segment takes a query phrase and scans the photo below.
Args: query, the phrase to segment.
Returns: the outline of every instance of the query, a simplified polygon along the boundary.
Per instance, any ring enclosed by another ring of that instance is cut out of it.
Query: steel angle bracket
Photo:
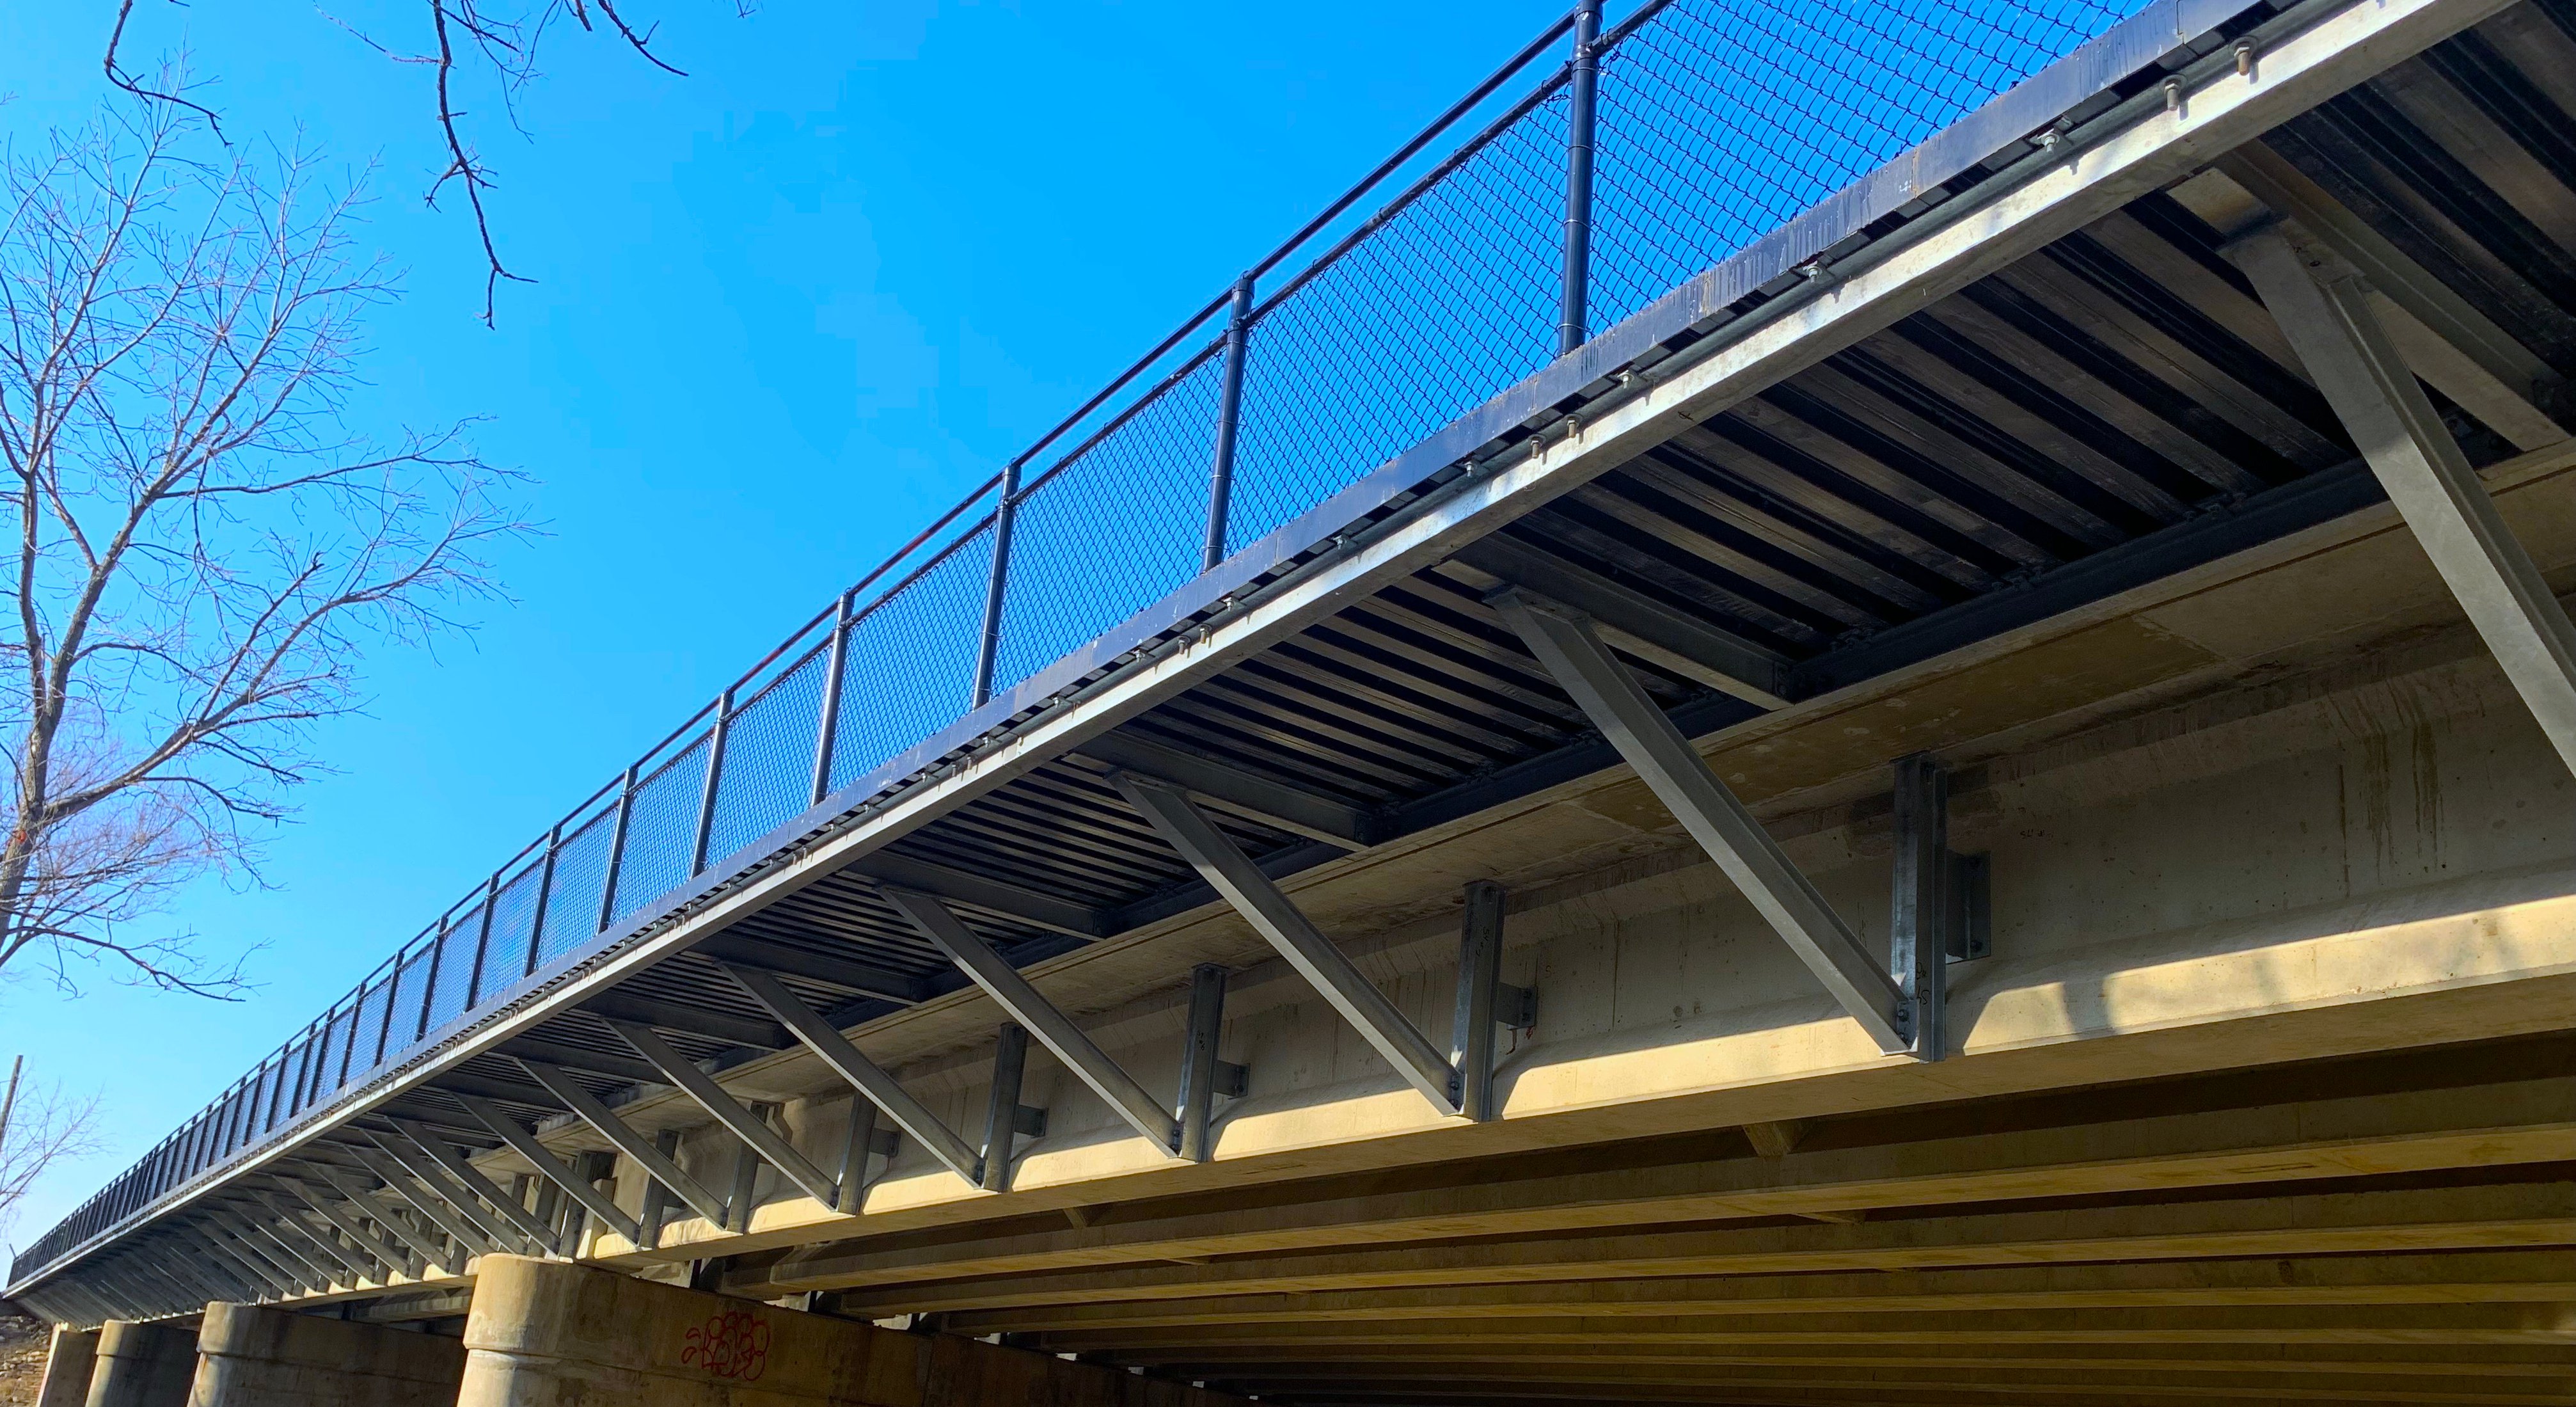
[[[1584,612],[1515,587],[1486,598],[1551,676],[1813,974],[1884,1051],[1933,1061],[1944,1054],[1945,953],[1952,945],[1951,877],[1957,869],[1946,846],[1946,778],[1927,756],[1910,757],[1897,763],[1898,862],[1891,890],[1891,965],[1885,968],[1617,658]]]
[[[841,1032],[776,977],[764,971],[728,964],[719,964],[746,992],[807,1048],[937,1160],[971,1184],[982,1184],[982,1158],[978,1151],[908,1091],[892,1075],[861,1052]]]
[[[1455,1062],[1437,1047],[1305,916],[1279,887],[1178,788],[1128,772],[1111,772],[1108,780],[1177,852],[1411,1084],[1445,1113],[1458,1113],[1464,1108],[1466,1081]]]

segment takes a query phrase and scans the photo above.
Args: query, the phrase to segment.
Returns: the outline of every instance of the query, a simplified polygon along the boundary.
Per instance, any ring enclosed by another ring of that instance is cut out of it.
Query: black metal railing
[[[1652,0],[1602,35],[1599,0],[1585,0],[961,503],[487,879],[233,1088],[15,1259],[14,1283],[184,1188],[248,1159],[464,1024],[498,1010],[729,867],[789,842],[827,799],[843,810],[904,779],[888,766],[987,699],[1006,692],[1356,481],[1415,443],[2098,36],[2145,0]],[[1409,175],[1405,188],[1362,220],[1352,214],[1370,194]],[[1482,125],[1435,161],[1427,153],[1477,118]]]

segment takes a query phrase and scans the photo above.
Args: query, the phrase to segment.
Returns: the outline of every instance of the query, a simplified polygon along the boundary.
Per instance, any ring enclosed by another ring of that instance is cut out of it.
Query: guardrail
[[[596,942],[980,705],[1101,635],[1618,320],[1782,226],[2095,37],[2145,0],[1652,0],[1604,34],[1600,0],[1584,0],[1082,406],[441,916],[332,1008],[12,1262],[13,1284],[226,1166],[244,1162],[466,1019],[500,1008],[577,960]],[[1363,220],[1349,218],[1361,200],[1407,174],[1403,190]],[[1441,159],[1425,156],[1442,138],[1478,117],[1485,122]],[[1263,284],[1336,229],[1344,232],[1270,288]]]

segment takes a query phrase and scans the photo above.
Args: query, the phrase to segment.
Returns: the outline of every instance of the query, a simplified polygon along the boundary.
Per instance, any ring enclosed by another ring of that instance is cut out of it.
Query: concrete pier
[[[198,1340],[198,1360],[188,1407],[448,1407],[455,1399],[467,1354],[458,1340],[396,1327],[305,1315],[266,1307],[219,1303],[210,1305]]]
[[[86,1407],[95,1366],[99,1333],[58,1325],[53,1331],[45,1370],[32,1407]]]
[[[99,1329],[95,1364],[84,1407],[186,1407],[196,1369],[196,1337],[193,1328],[181,1324],[108,1321]]]
[[[1040,1402],[1085,1407],[1238,1407],[1245,1399],[952,1335],[915,1334],[663,1285],[575,1264],[496,1256],[483,1260],[465,1338],[467,1359],[456,1407],[847,1407],[1019,1407]]]

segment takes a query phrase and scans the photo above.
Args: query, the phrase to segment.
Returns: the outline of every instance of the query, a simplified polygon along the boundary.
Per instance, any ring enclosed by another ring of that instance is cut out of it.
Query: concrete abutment
[[[1116,1370],[949,1335],[914,1334],[629,1278],[610,1271],[560,1262],[496,1256],[483,1259],[464,1340],[467,1358],[456,1407],[878,1407],[1237,1407],[1244,1399]]]
[[[188,1407],[447,1407],[454,1402],[465,1364],[466,1352],[456,1339],[402,1328],[302,1314],[259,1306],[221,1303],[209,1305],[197,1343],[197,1363]]]
[[[46,1365],[32,1407],[85,1407],[93,1377],[100,1334],[96,1330],[84,1331],[58,1324],[52,1334]]]
[[[85,1400],[86,1407],[186,1407],[197,1363],[195,1329],[183,1324],[130,1322],[109,1319],[98,1332],[94,1366]]]

